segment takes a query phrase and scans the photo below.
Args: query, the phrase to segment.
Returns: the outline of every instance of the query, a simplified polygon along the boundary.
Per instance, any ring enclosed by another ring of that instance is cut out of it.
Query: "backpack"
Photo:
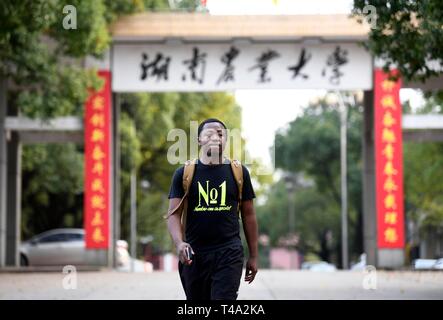
[[[195,166],[197,162],[197,158],[192,160],[188,160],[185,162],[182,182],[184,191],[184,195],[178,205],[172,210],[167,214],[166,219],[177,212],[182,206],[182,211],[181,220],[182,226],[183,236],[185,236],[185,232],[188,202],[187,199],[194,174],[195,170]],[[233,173],[238,189],[238,200],[237,213],[240,219],[240,207],[242,199],[243,181],[243,170],[240,161],[236,160],[231,160],[227,159],[230,161],[231,169]]]

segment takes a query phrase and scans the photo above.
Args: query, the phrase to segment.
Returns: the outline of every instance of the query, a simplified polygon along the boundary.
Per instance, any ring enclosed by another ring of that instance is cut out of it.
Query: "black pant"
[[[198,252],[194,255],[193,260],[191,265],[184,265],[179,261],[179,270],[180,278],[188,301],[189,300],[236,300],[238,295],[238,291],[243,268],[244,257],[242,245],[235,245],[223,248],[216,251],[204,253]]]

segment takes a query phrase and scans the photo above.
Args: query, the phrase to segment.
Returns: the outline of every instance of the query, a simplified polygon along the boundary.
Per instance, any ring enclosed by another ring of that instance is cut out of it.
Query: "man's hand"
[[[186,248],[188,248],[192,254],[195,254],[191,247],[188,243],[184,242],[181,242],[181,243],[177,245],[177,254],[181,262],[186,265],[190,265],[192,263],[192,259],[188,259],[186,252]]]
[[[251,283],[255,278],[257,271],[258,273],[257,266],[257,258],[253,257],[249,257],[246,266],[245,281]]]

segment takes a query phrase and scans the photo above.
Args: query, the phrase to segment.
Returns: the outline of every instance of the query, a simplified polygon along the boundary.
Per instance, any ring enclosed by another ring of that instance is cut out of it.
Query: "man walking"
[[[247,168],[237,161],[224,158],[223,153],[227,138],[226,127],[222,121],[213,118],[203,121],[198,128],[198,142],[201,148],[199,159],[189,161],[174,173],[169,195],[168,228],[176,247],[179,260],[179,275],[188,300],[237,300],[244,259],[243,248],[240,236],[239,217],[240,213],[249,250],[249,255],[246,266],[245,281],[252,283],[257,272],[258,248],[257,240],[258,236],[257,224],[253,201],[255,195]]]

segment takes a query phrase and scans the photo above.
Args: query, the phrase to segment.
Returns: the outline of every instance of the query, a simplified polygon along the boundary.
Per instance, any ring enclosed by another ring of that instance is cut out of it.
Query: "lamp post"
[[[295,217],[294,198],[295,194],[294,194],[296,183],[296,178],[294,174],[293,173],[289,173],[284,176],[285,184],[288,194],[288,218],[289,236],[294,238],[295,234]],[[290,254],[290,269],[294,268],[295,263],[294,262],[294,258],[291,252]]]
[[[137,251],[137,175],[135,167],[131,172],[130,183],[130,244],[131,266],[131,272],[135,272],[135,263]],[[140,180],[140,187],[145,191],[151,186],[148,180]]]
[[[153,240],[155,238],[151,235],[146,235],[148,236],[142,237],[139,240],[139,241],[142,245],[143,250],[143,254],[145,262],[145,269],[146,267],[146,252],[147,246],[150,246],[150,244]],[[139,185],[143,193],[147,192],[150,187],[150,183],[148,180],[142,179],[141,178]],[[134,186],[136,182],[137,181],[134,181]],[[143,197],[146,198],[146,196]]]
[[[338,99],[339,103],[340,121],[340,149],[341,171],[341,216],[342,238],[342,266],[344,270],[349,269],[348,254],[348,226],[347,213],[348,209],[347,188],[347,109],[343,100],[343,98],[340,92],[337,92]]]
[[[136,198],[136,171],[134,168],[131,173],[130,196],[131,209],[130,212],[130,234],[131,244],[130,248],[131,254],[131,272],[135,271],[136,248],[137,243],[136,240],[137,235],[136,234],[137,213]]]

